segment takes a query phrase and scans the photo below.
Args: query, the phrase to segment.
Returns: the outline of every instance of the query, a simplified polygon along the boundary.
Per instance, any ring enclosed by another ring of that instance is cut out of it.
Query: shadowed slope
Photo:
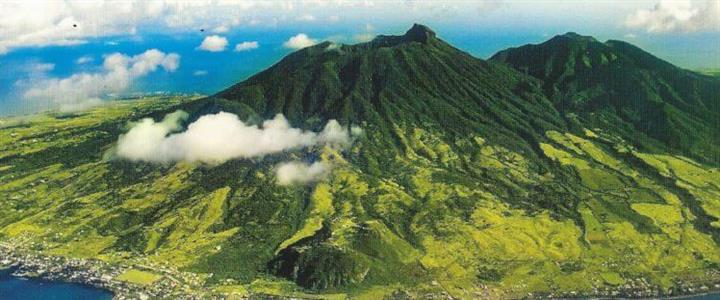
[[[434,32],[424,26],[415,24],[404,36],[379,36],[370,42],[356,45],[343,45],[326,42],[293,53],[272,67],[216,95],[216,97],[246,104],[265,119],[282,112],[292,123],[305,127],[316,128],[329,119],[337,119],[344,124],[354,124],[383,133],[382,141],[392,141],[392,124],[432,128],[443,131],[451,138],[477,132],[486,132],[491,140],[517,147],[526,147],[521,140],[538,138],[546,130],[565,127],[550,102],[542,96],[533,80],[512,70],[473,57],[449,45],[436,37]],[[398,145],[388,144],[392,150]]]
[[[676,67],[626,42],[612,40],[602,43],[593,38],[568,32],[537,45],[527,45],[498,52],[490,60],[507,64],[520,71],[542,80],[544,93],[552,100],[556,108],[568,117],[572,114],[578,115],[586,125],[619,132],[625,138],[647,149],[658,148],[695,157],[704,161],[720,163],[720,109],[720,80]]]

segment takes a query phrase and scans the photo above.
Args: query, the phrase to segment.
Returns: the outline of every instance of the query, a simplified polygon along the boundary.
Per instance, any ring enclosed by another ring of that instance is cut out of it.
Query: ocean
[[[22,278],[9,275],[12,271],[7,269],[5,270],[0,270],[0,299],[5,300],[74,300],[78,299],[89,300],[107,300],[112,299],[113,295],[110,291],[83,284],[44,280],[35,278]]]
[[[0,300],[74,300],[78,299],[89,300],[108,300],[112,299],[113,295],[110,291],[83,284],[52,281],[34,278],[22,278],[9,275],[11,270],[0,270]],[[720,299],[720,294],[714,294],[699,295],[677,298],[675,299],[694,300],[713,300]]]

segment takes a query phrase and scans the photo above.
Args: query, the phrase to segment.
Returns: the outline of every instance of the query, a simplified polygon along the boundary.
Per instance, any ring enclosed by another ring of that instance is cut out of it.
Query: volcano
[[[517,298],[537,296],[640,296],[675,295],[681,286],[714,284],[720,280],[720,208],[718,79],[676,67],[626,42],[603,41],[573,33],[556,36],[544,43],[503,50],[485,61],[447,44],[430,28],[417,24],[401,35],[381,35],[369,42],[352,45],[325,42],[293,52],[267,69],[212,96],[154,106],[112,110],[112,118],[95,117],[95,113],[57,121],[75,124],[66,131],[45,135],[47,148],[0,157],[0,175],[0,198],[0,239],[17,240],[27,236],[44,243],[35,250],[56,255],[105,259],[116,263],[169,264],[180,270],[200,274],[210,291],[241,290],[247,294],[303,297],[412,298]],[[255,125],[282,113],[293,127],[318,131],[330,120],[362,130],[349,147],[337,148],[318,145],[254,159],[234,159],[214,166],[181,162],[163,165],[108,159],[96,150],[112,148],[125,123],[141,116],[160,117],[179,108],[189,113],[186,125],[207,114],[225,111]],[[333,167],[325,179],[310,185],[278,185],[273,171],[279,162],[289,159],[324,162]],[[14,141],[2,144],[7,150],[22,144]],[[8,137],[13,127],[0,129]]]

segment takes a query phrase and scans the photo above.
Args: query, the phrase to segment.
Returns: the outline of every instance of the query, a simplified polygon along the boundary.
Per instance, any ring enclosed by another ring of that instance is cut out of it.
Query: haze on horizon
[[[414,23],[423,23],[434,29],[439,36],[461,49],[481,58],[487,58],[501,49],[545,41],[554,35],[570,31],[593,36],[600,40],[617,39],[628,41],[672,63],[689,69],[720,68],[720,0],[680,1],[655,0],[641,1],[547,1],[539,2],[494,0],[468,1],[321,1],[137,1],[80,3],[68,1],[5,1],[0,4],[0,109],[0,115],[27,113],[46,109],[77,110],[112,98],[161,92],[180,93],[214,93],[269,66],[290,52],[326,40],[344,43],[366,42],[378,34],[401,34]]]

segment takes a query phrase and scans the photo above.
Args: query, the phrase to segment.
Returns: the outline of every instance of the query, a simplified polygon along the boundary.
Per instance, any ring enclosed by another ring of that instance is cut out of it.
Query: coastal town
[[[206,278],[194,273],[181,271],[171,268],[138,263],[131,266],[114,264],[95,259],[81,259],[58,256],[51,256],[20,248],[5,242],[0,242],[0,270],[10,269],[12,276],[84,284],[111,291],[114,299],[247,299],[247,294],[217,292],[205,287]],[[677,296],[697,294],[711,294],[720,290],[720,271],[712,271],[707,277],[719,279],[715,284],[703,283],[676,282],[676,289],[661,290],[651,285],[643,278],[630,280],[625,284],[612,288],[604,287],[595,289],[592,296],[613,297],[650,298],[664,296]],[[527,299],[569,298],[590,296],[571,292],[559,294],[526,294]],[[263,298],[277,298],[277,296],[265,295],[254,295]],[[448,294],[443,298],[452,299]],[[401,292],[394,295],[406,295]]]
[[[0,243],[0,269],[11,269],[13,276],[45,279],[85,284],[111,291],[114,295],[114,299],[197,299],[216,298],[201,289],[204,280],[194,273],[180,271],[165,267],[161,267],[138,264],[131,267],[117,265],[94,259],[80,259],[43,255],[26,250],[22,250],[7,243]],[[224,298],[222,294],[215,297]]]

